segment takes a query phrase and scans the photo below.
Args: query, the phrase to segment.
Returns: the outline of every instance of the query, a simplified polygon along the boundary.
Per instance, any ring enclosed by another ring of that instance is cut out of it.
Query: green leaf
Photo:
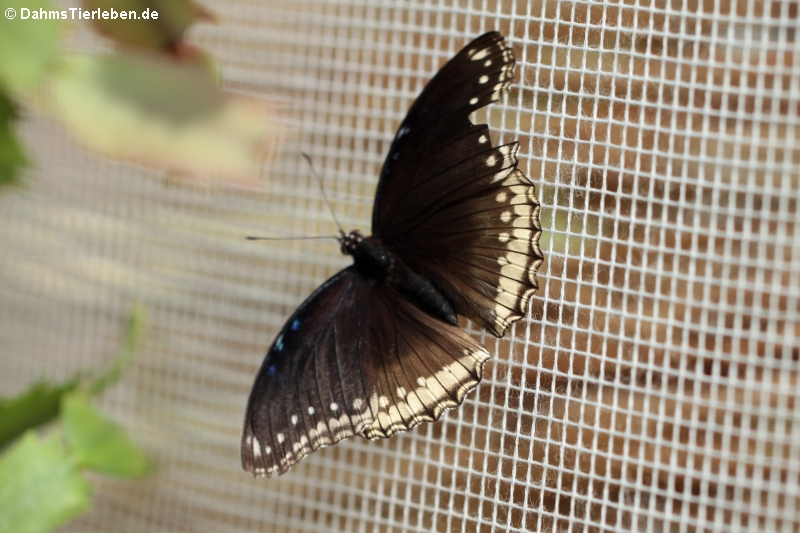
[[[62,395],[71,391],[76,387],[77,381],[73,380],[55,387],[43,382],[36,384],[16,398],[0,400],[0,449],[23,433],[27,430],[51,421],[58,416],[61,399]]]
[[[10,184],[15,182],[19,168],[27,163],[24,152],[15,134],[14,125],[18,116],[16,105],[0,86],[0,186]]]
[[[88,387],[89,392],[93,395],[99,394],[118,380],[122,373],[130,364],[132,360],[139,342],[144,334],[146,327],[146,314],[144,306],[137,304],[134,307],[129,318],[124,339],[118,355],[111,368],[92,382]]]
[[[44,382],[36,383],[16,398],[0,399],[0,449],[29,429],[49,422],[55,419],[59,413],[63,395],[74,391],[81,382],[79,374],[67,382],[55,386]],[[124,370],[129,366],[139,341],[143,335],[146,328],[146,314],[143,306],[137,305],[133,309],[129,318],[123,342],[120,351],[111,368],[88,385],[87,390],[92,394],[98,394],[117,381]]]
[[[27,0],[23,2],[12,0],[0,0],[0,9],[3,13],[0,17],[0,86],[5,85],[8,90],[19,93],[33,89],[56,58],[58,33],[61,22],[58,18],[38,19],[40,11],[48,14],[52,11],[58,11],[60,17],[61,12],[46,0]],[[15,16],[9,19],[8,10],[13,10]],[[31,17],[34,12],[37,16],[36,21]],[[24,19],[26,11],[29,17]]]
[[[103,56],[73,55],[65,60],[53,78],[52,91],[56,105],[54,110],[78,138],[91,149],[110,158],[133,161],[176,174],[226,178],[236,180],[254,179],[267,148],[278,136],[277,112],[266,100],[221,91],[206,65],[198,61],[185,62],[167,58],[129,53]]]
[[[12,447],[0,457],[0,533],[45,533],[51,531],[90,507],[90,486],[80,474],[74,461],[65,454],[55,437],[42,441],[30,430]]]
[[[91,21],[96,30],[120,44],[154,51],[173,51],[179,48],[186,30],[197,19],[213,19],[210,13],[198,4],[190,0],[83,0],[84,6],[89,10],[107,11],[109,15],[107,19],[99,18]],[[130,11],[135,11],[140,16],[136,19],[122,19],[123,13],[126,17]]]
[[[77,391],[63,397],[61,419],[67,441],[82,465],[96,471],[107,474],[131,477],[145,475],[150,469],[150,464],[147,458],[117,425],[105,418],[103,414],[92,406],[88,394]]]

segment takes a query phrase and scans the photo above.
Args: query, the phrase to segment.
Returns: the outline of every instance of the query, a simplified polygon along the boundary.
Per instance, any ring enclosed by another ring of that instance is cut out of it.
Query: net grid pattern
[[[379,0],[307,2],[221,0],[205,3],[219,21],[193,29],[189,39],[218,58],[225,88],[281,101],[287,130],[279,155],[264,167],[259,186],[186,182],[152,170],[99,158],[76,146],[59,126],[29,115],[19,129],[35,160],[24,192],[0,195],[0,302],[0,391],[10,395],[39,378],[62,379],[82,369],[101,368],[113,358],[134,300],[146,304],[151,325],[132,369],[100,402],[157,461],[156,473],[134,482],[97,477],[94,509],[65,531],[173,532],[650,531],[800,531],[800,242],[797,234],[800,194],[800,62],[797,2],[740,0],[591,2],[490,0],[472,2]],[[356,438],[314,453],[280,479],[252,480],[239,467],[238,441],[249,388],[266,350],[289,315],[320,283],[350,262],[330,242],[249,243],[243,235],[334,235],[336,228],[300,152],[309,152],[344,227],[369,231],[373,195],[383,158],[408,107],[429,78],[471,38],[494,28],[507,36],[518,60],[510,93],[474,118],[490,125],[494,143],[520,141],[520,168],[534,181],[541,204],[543,265],[529,315],[498,340],[466,322],[466,328],[494,354],[477,389],[439,421],[378,443]],[[108,49],[86,26],[68,35],[68,46],[81,50]]]

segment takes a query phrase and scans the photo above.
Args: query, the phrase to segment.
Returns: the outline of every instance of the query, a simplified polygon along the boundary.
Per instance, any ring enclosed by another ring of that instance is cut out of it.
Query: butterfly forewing
[[[374,235],[383,234],[384,230],[393,225],[394,217],[398,210],[398,202],[408,187],[424,180],[430,166],[440,161],[449,162],[481,148],[474,143],[453,143],[475,127],[469,120],[469,114],[499,99],[507,89],[513,77],[514,62],[513,55],[502,35],[497,32],[490,32],[475,39],[452,59],[430,80],[412,106],[398,129],[382,169],[373,209],[372,230]]]
[[[499,33],[490,33],[478,38],[449,62],[422,92],[399,130],[383,168],[373,218],[373,232],[416,271],[433,283],[450,301],[457,312],[475,320],[495,335],[502,336],[509,325],[525,315],[530,297],[537,287],[535,274],[543,258],[537,242],[541,231],[538,218],[539,206],[533,184],[518,170],[517,143],[493,148],[486,125],[472,125],[467,116],[474,108],[496,100],[509,88],[514,68],[514,56]],[[416,112],[439,107],[447,110],[443,121],[438,113]],[[420,156],[425,164],[407,161]],[[424,146],[417,146],[420,138],[425,139]]]
[[[528,301],[537,287],[536,271],[542,259],[538,241],[541,230],[538,219],[539,209],[533,187],[520,171],[514,169],[509,172],[503,171],[497,181],[491,175],[482,178],[477,185],[483,187],[481,191],[471,195],[465,200],[454,201],[421,217],[418,225],[407,231],[403,240],[397,243],[398,251],[417,271],[435,284],[448,298],[458,312],[476,320],[484,327],[498,336],[502,336],[508,326],[526,314]]]

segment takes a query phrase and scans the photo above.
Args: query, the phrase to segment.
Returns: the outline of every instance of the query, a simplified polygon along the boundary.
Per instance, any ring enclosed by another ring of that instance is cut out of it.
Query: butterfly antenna
[[[300,236],[278,237],[270,237],[248,236],[244,236],[248,240],[263,240],[274,241],[297,240],[326,239],[333,239],[338,240],[338,237],[331,235],[326,235],[324,236]]]
[[[324,188],[321,178],[316,171],[311,160],[310,156],[304,152],[300,153],[304,157],[308,164],[312,173],[317,180],[323,197],[329,209],[342,237],[344,237],[346,234],[343,229],[337,218]]]

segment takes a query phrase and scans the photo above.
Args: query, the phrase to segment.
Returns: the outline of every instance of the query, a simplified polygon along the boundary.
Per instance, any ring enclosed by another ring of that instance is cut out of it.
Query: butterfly
[[[309,453],[355,435],[376,440],[439,418],[444,410],[456,407],[479,382],[490,353],[458,326],[457,314],[468,317],[499,338],[503,336],[509,325],[526,315],[529,300],[537,287],[536,272],[543,259],[539,246],[539,205],[532,182],[517,168],[517,142],[493,148],[487,125],[473,125],[468,115],[497,100],[508,90],[516,63],[511,49],[497,31],[477,37],[438,71],[412,105],[396,133],[380,174],[373,210],[371,237],[356,231],[339,236],[342,252],[352,256],[354,263],[323,283],[290,317],[271,346],[258,373],[248,401],[241,444],[242,468],[256,476],[281,475]]]

